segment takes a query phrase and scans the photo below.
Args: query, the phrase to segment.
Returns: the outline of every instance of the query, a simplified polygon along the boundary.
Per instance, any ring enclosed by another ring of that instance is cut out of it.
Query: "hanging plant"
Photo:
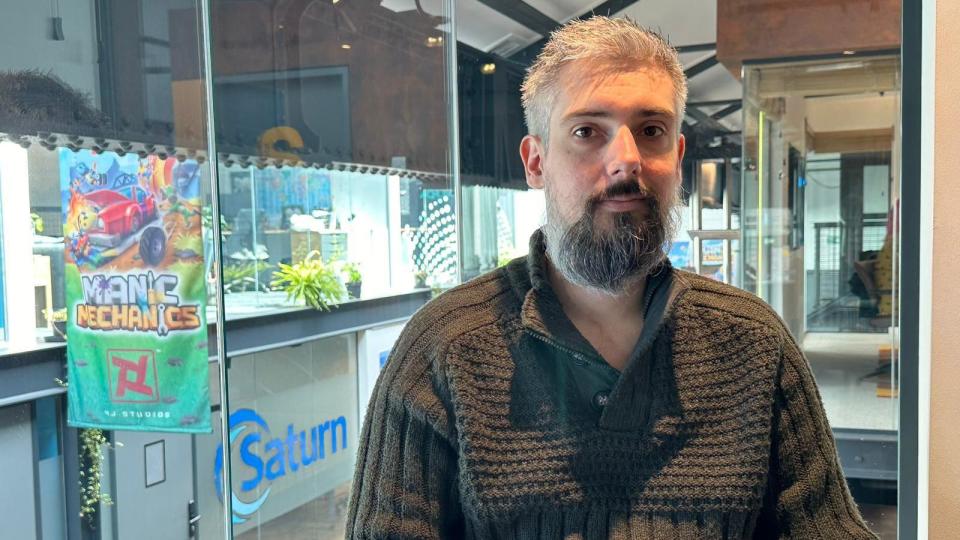
[[[79,516],[87,521],[88,525],[93,529],[96,525],[95,518],[100,505],[112,505],[113,501],[109,494],[102,492],[102,468],[105,457],[105,449],[111,449],[122,446],[122,443],[111,444],[108,440],[104,431],[98,428],[80,428],[78,431],[80,444],[78,457],[80,466],[78,483],[80,490],[80,507]],[[57,384],[65,388],[69,386],[67,382],[57,378]]]
[[[96,428],[83,428],[79,430],[80,446],[80,460],[81,466],[79,474],[80,498],[80,517],[86,520],[91,527],[95,526],[95,517],[100,505],[113,505],[112,497],[103,492],[101,483],[103,462],[105,457],[103,448],[112,448],[103,430]]]

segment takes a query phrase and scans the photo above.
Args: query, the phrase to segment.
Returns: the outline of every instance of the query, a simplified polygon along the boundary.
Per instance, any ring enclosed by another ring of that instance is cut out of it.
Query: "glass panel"
[[[461,217],[465,231],[462,246],[464,255],[465,279],[493,269],[527,253],[530,236],[541,226],[545,210],[545,202],[542,191],[501,188],[482,185],[464,186],[462,193],[463,211]]]
[[[233,484],[234,538],[311,538],[328,539],[343,538],[348,494],[352,478],[360,426],[357,381],[357,342],[353,333],[296,346],[232,358],[229,374],[232,413],[230,423],[234,441],[231,450]]]
[[[62,445],[63,424],[60,412],[64,401],[58,395],[37,400],[34,406],[34,446],[36,450],[37,468],[38,510],[40,517],[43,539],[65,538],[67,529],[65,493],[63,443]]]
[[[4,521],[4,536],[12,538],[38,538],[36,499],[35,469],[24,464],[36,463],[34,456],[34,443],[31,406],[29,402],[0,408],[0,448],[3,458],[0,462],[0,476],[4,481],[5,488],[0,494],[0,516]]]
[[[542,225],[545,214],[545,202],[542,191],[528,189],[518,149],[521,140],[527,133],[520,101],[520,87],[526,65],[510,56],[521,51],[530,31],[513,24],[524,32],[523,37],[511,34],[504,36],[497,33],[500,23],[511,24],[510,20],[471,2],[458,1],[458,28],[457,63],[459,142],[463,208],[462,219],[463,279],[469,279],[527,253],[530,236]],[[497,23],[488,28],[482,21],[493,21]],[[501,37],[500,46],[492,42]],[[485,51],[478,48],[483,43]]]
[[[345,304],[451,285],[458,279],[456,209],[451,171],[449,2],[308,2],[291,4],[213,0],[213,87],[222,235],[225,314],[230,322],[305,306],[342,305],[338,317],[351,308]],[[362,406],[358,397],[357,338],[351,333],[305,344],[231,358],[229,376],[232,482],[233,532],[237,538],[342,538]],[[320,291],[316,297],[297,296],[299,286]],[[228,349],[236,335],[228,324],[225,337]],[[376,376],[365,363],[365,376]]]
[[[0,214],[2,278],[8,307],[16,306],[16,316],[3,317],[8,336],[0,354],[44,347],[49,355],[62,350],[67,313],[66,282],[79,281],[77,267],[107,273],[143,268],[146,259],[156,256],[168,263],[211,267],[210,242],[197,241],[183,231],[209,220],[209,178],[201,53],[199,0],[82,0],[48,2],[4,1],[4,16],[0,22]],[[101,538],[184,537],[190,501],[208,502],[194,490],[194,475],[212,476],[212,464],[193,468],[193,444],[217,444],[219,434],[199,435],[66,429],[60,417],[61,397],[35,401],[36,477],[40,485],[37,512],[27,514],[31,521],[42,525],[43,539],[96,534]],[[214,320],[217,307],[208,304],[207,320]],[[81,497],[78,479],[92,491]],[[117,444],[111,447],[95,443],[102,437]],[[35,535],[9,532],[24,539]],[[208,364],[216,380],[216,364]],[[206,521],[217,522],[215,512]]]
[[[290,7],[251,2],[212,1],[215,69],[214,86],[221,206],[225,227],[223,276],[228,318],[266,308],[285,308],[304,305],[305,299],[287,293],[295,287],[282,265],[306,268],[312,264],[315,277],[324,278],[320,296],[324,305],[398,294],[429,286],[446,287],[456,282],[456,238],[453,194],[449,168],[446,2],[431,2],[424,8],[391,3],[313,2]]]
[[[831,426],[837,438],[860,440],[869,433],[888,440],[893,457],[898,426],[898,301],[899,187],[897,156],[899,145],[899,58],[884,55],[859,58],[745,66],[745,74],[743,285],[769,302],[780,314],[799,341],[813,369]],[[892,482],[865,487],[864,481],[896,479],[870,467],[860,470],[856,463],[845,463],[855,496],[878,527],[886,528],[895,512],[889,506],[895,499]]]

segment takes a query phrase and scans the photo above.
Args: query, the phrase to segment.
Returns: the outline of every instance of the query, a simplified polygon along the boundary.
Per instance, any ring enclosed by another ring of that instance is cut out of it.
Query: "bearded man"
[[[627,20],[597,17],[570,23],[553,34],[522,84],[523,101],[529,133],[519,146],[529,187],[546,191],[546,225],[531,238],[529,255],[445,293],[421,309],[405,328],[376,386],[362,433],[347,525],[347,538],[605,539],[800,538],[805,539],[876,538],[864,524],[848,491],[810,368],[783,323],[766,304],[741,290],[671,268],[663,252],[675,227],[684,139],[680,132],[687,85],[676,53],[663,39]]]

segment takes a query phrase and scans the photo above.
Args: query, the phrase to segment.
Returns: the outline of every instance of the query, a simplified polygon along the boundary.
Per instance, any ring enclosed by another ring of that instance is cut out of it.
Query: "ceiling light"
[[[809,66],[805,70],[805,72],[810,73],[847,70],[856,69],[860,69],[865,67],[865,63],[861,61],[852,61],[850,62],[842,62],[829,64]]]
[[[841,52],[844,55],[854,55],[856,52],[853,50],[845,50]]]
[[[481,66],[480,70],[482,74],[486,75],[490,75],[496,72],[496,67],[495,63],[486,63]]]
[[[350,44],[346,43],[344,43],[340,45],[341,49],[348,50],[352,48]]]
[[[426,39],[426,47],[439,47],[443,45],[443,36],[428,36]]]

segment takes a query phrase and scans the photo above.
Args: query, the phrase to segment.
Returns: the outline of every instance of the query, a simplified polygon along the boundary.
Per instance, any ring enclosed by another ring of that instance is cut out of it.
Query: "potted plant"
[[[426,280],[427,282],[428,273],[422,269],[415,272],[414,276],[415,280],[415,288],[427,288]]]
[[[66,307],[49,311],[45,309],[41,311],[48,322],[50,324],[54,334],[44,339],[47,341],[52,341],[57,342],[62,341],[66,341],[66,332],[67,316]]]
[[[350,298],[360,298],[362,283],[362,275],[358,264],[354,263],[345,263],[342,268],[343,275],[345,276],[345,285]]]
[[[313,250],[304,259],[291,265],[279,263],[279,269],[274,275],[271,286],[287,293],[287,299],[305,303],[309,306],[319,310],[330,310],[329,306],[338,302],[345,296],[346,292],[335,270],[329,265],[323,262],[318,251]]]

